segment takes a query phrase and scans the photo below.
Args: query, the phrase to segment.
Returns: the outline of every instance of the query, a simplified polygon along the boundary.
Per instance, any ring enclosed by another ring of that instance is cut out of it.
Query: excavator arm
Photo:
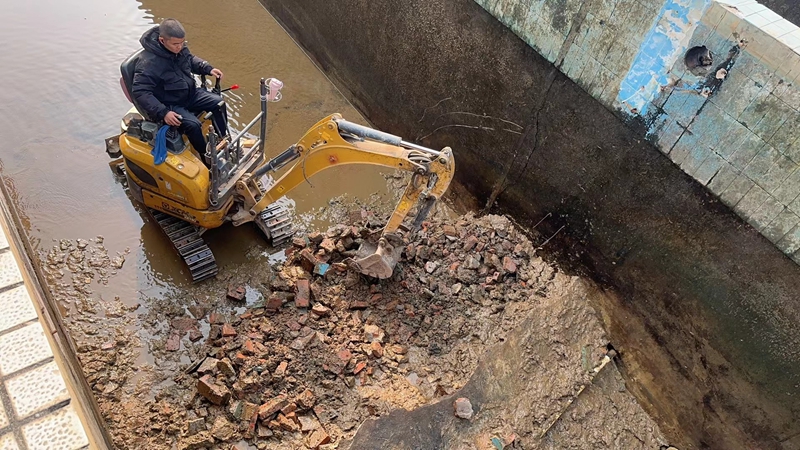
[[[446,192],[455,172],[455,163],[450,147],[437,151],[404,141],[399,137],[346,121],[338,114],[333,114],[318,122],[296,143],[279,156],[261,165],[251,173],[244,176],[236,184],[237,193],[244,198],[244,209],[232,218],[235,225],[254,220],[259,213],[299,185],[323,170],[349,164],[365,164],[393,168],[413,173],[410,182],[386,225],[374,250],[362,248],[359,253],[362,257],[347,261],[350,267],[364,274],[379,278],[390,278],[402,250],[402,239],[396,234],[403,221],[417,204],[422,203],[413,225],[418,226],[438,199]],[[256,180],[266,173],[278,170],[294,161],[294,165],[281,176],[264,193],[256,187]]]

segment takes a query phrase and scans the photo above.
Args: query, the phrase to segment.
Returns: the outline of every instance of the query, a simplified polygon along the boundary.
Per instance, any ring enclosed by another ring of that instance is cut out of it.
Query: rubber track
[[[172,243],[178,254],[182,257],[190,272],[193,282],[198,282],[216,276],[219,270],[213,254],[200,235],[197,226],[159,211],[149,209],[148,211]]]

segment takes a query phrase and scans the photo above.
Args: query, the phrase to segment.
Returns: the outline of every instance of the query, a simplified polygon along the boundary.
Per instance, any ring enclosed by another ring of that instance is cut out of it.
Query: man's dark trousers
[[[169,106],[171,110],[182,116],[179,132],[185,134],[194,148],[202,157],[206,151],[206,141],[202,129],[200,120],[197,118],[197,114],[204,111],[213,113],[212,122],[216,133],[221,137],[227,135],[227,114],[224,103],[221,107],[217,105],[222,101],[221,95],[209,92],[204,89],[197,88],[195,92],[194,96],[186,107],[178,106]]]

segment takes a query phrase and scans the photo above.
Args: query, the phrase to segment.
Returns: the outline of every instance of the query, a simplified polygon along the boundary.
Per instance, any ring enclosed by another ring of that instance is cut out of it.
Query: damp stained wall
[[[800,263],[800,127],[800,28],[753,0],[602,0],[582,1],[476,0],[479,4],[606,107],[625,117],[638,119],[646,125],[643,134],[685,172],[709,190],[792,259]],[[693,72],[686,67],[684,59],[688,49],[703,46],[712,54],[713,62],[705,71]]]

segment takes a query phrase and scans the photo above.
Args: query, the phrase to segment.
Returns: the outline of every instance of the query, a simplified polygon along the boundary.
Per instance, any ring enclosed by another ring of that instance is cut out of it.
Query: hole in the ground
[[[695,75],[704,76],[713,62],[713,56],[706,46],[696,46],[689,49],[685,54],[684,61],[686,68]]]

